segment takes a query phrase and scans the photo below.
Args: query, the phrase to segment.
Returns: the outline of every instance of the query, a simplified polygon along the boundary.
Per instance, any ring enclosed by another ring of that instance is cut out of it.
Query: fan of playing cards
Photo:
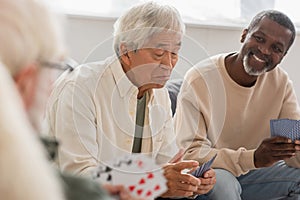
[[[193,174],[194,176],[200,178],[198,177],[202,177],[204,173],[210,169],[212,164],[214,161],[217,155],[216,153],[210,160],[198,167],[197,168],[196,170],[192,172],[192,176]]]
[[[140,154],[133,154],[118,158],[110,162],[109,162],[108,166],[99,166],[94,175],[93,176],[96,180],[101,182],[103,184],[107,183],[114,185],[124,185],[130,192],[133,196],[142,198],[147,199],[154,199],[162,194],[167,191],[166,180],[163,174],[163,170],[157,165],[156,165],[154,160],[144,155]]]
[[[299,140],[300,138],[300,120],[284,119],[273,119],[275,120],[270,120],[270,124],[271,136],[281,136],[289,138],[293,141],[295,140]]]

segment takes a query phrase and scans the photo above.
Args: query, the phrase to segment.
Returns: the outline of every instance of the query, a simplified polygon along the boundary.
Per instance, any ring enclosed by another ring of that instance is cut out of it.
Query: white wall
[[[68,16],[66,23],[67,44],[69,48],[71,57],[72,57],[80,63],[101,60],[111,55],[113,55],[112,44],[113,19],[109,19],[93,17],[88,17]],[[182,77],[186,70],[194,64],[204,58],[219,53],[239,50],[240,46],[240,35],[243,28],[229,28],[208,26],[192,25],[187,24],[186,36],[183,41],[183,45],[180,53],[181,57],[180,61],[175,69],[173,76],[176,77]],[[300,71],[300,66],[297,65],[298,61],[297,56],[299,56],[300,48],[300,35],[298,34],[295,42],[282,62],[281,65],[289,74],[294,84],[294,87],[300,104],[300,81],[299,77]]]

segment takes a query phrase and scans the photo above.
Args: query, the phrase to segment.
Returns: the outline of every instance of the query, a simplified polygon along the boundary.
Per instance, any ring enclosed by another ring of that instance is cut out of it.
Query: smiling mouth
[[[253,58],[259,62],[264,63],[266,63],[266,61],[262,59],[261,59],[254,54],[253,53]]]

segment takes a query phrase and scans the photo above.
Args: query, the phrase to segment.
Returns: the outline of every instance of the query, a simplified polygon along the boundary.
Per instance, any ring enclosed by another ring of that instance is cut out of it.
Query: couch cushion
[[[178,94],[180,90],[181,84],[182,86],[183,79],[172,79],[168,81],[165,86],[166,86],[166,87],[168,91],[171,102],[171,106],[173,117],[174,115],[176,110],[177,98]]]

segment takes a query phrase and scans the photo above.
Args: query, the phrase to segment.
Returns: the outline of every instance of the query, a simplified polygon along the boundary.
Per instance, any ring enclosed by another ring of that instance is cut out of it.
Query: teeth
[[[262,62],[264,63],[265,61],[259,58],[254,54],[253,56],[257,61]]]

